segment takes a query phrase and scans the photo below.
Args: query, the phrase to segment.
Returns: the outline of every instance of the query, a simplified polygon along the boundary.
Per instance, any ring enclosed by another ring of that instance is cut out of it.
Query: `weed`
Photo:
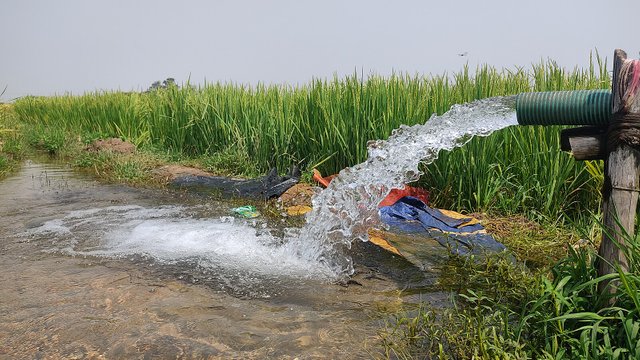
[[[8,169],[9,165],[9,161],[4,155],[0,154],[0,174],[4,172]]]
[[[40,126],[40,127],[31,128],[27,133],[26,136],[29,145],[37,149],[45,151],[51,155],[55,155],[62,149],[65,144],[65,134],[63,130],[57,128]]]
[[[85,132],[81,137],[82,140],[85,145],[88,145],[93,143],[98,140],[109,138],[108,134],[98,131],[88,131],[90,132]]]
[[[0,177],[3,177],[16,167],[16,164],[22,159],[24,152],[24,148],[21,133],[21,126],[17,120],[12,106],[8,104],[0,104]]]
[[[401,313],[381,334],[385,353],[402,358],[429,357],[444,359],[529,359],[534,358],[563,359],[640,359],[640,272],[637,249],[640,244],[640,237],[625,239],[626,245],[622,248],[632,265],[627,273],[620,270],[616,273],[598,277],[594,266],[597,256],[593,248],[568,249],[568,255],[556,263],[549,271],[527,276],[516,265],[488,266],[492,263],[499,264],[489,258],[483,263],[470,264],[465,262],[465,288],[455,299],[453,308],[438,310],[424,304],[417,314]],[[602,282],[616,285],[612,292],[601,292],[597,289]],[[474,279],[487,278],[486,283]],[[611,298],[616,300],[611,306]],[[408,338],[414,339],[408,344]]]
[[[125,161],[121,162],[116,162],[114,165],[113,175],[120,181],[132,182],[136,182],[146,177],[145,172],[142,165],[138,162],[132,161]]]
[[[200,162],[207,171],[222,175],[241,176],[256,176],[261,175],[256,170],[257,166],[251,160],[247,153],[240,149],[230,148],[226,149],[208,156],[200,157]]]

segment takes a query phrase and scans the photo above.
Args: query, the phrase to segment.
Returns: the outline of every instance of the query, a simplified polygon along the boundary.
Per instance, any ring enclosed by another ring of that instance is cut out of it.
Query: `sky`
[[[336,0],[309,1],[303,0],[181,0],[0,0],[0,92],[6,87],[0,102],[27,95],[79,94],[100,90],[142,91],[155,81],[173,77],[177,83],[232,82],[244,84],[270,83],[304,84],[315,78],[330,78],[353,73],[387,75],[396,72],[425,75],[453,74],[467,64],[473,69],[480,64],[509,69],[524,68],[550,59],[569,69],[588,66],[590,52],[597,51],[611,63],[614,49],[621,48],[632,58],[640,58],[639,0],[542,0],[530,1],[508,0],[463,1],[459,0],[420,1]]]

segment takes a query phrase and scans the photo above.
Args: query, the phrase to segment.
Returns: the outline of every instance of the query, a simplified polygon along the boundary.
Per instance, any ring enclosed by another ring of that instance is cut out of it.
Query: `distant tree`
[[[175,83],[175,79],[173,78],[167,78],[167,79],[163,81],[163,86],[166,88],[174,86],[178,86]]]
[[[175,81],[175,79],[170,77],[161,82],[162,81],[156,81],[151,84],[151,86],[144,92],[149,92],[156,91],[160,89],[166,89],[172,87],[178,87],[178,86]]]

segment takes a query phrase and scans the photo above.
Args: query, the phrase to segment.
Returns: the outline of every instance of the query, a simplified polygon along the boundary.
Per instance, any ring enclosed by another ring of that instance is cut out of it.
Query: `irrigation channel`
[[[418,178],[418,160],[433,161],[440,150],[460,146],[476,135],[485,135],[516,122],[511,98],[495,98],[453,107],[446,115],[431,118],[425,125],[399,128],[388,140],[371,143],[368,161],[344,171],[313,201],[314,209],[307,217],[307,224],[299,229],[283,228],[277,221],[231,218],[231,205],[201,195],[175,190],[140,189],[99,183],[60,164],[27,162],[17,174],[0,182],[0,358],[129,358],[148,357],[293,358],[371,358],[379,349],[377,331],[399,307],[424,302],[446,305],[449,294],[437,287],[439,254],[434,254],[432,271],[423,271],[369,243],[352,240],[365,237],[367,227],[378,225],[376,205],[390,189]]]

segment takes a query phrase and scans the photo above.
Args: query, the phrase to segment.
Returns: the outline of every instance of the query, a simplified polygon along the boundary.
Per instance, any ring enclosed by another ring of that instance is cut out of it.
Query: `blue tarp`
[[[382,221],[397,230],[407,233],[427,233],[442,245],[451,249],[452,252],[462,255],[480,253],[487,250],[497,252],[505,250],[505,246],[495,240],[491,235],[487,234],[480,223],[465,225],[473,218],[455,218],[447,216],[437,209],[431,208],[419,199],[412,197],[403,197],[393,205],[379,208],[379,213]]]

